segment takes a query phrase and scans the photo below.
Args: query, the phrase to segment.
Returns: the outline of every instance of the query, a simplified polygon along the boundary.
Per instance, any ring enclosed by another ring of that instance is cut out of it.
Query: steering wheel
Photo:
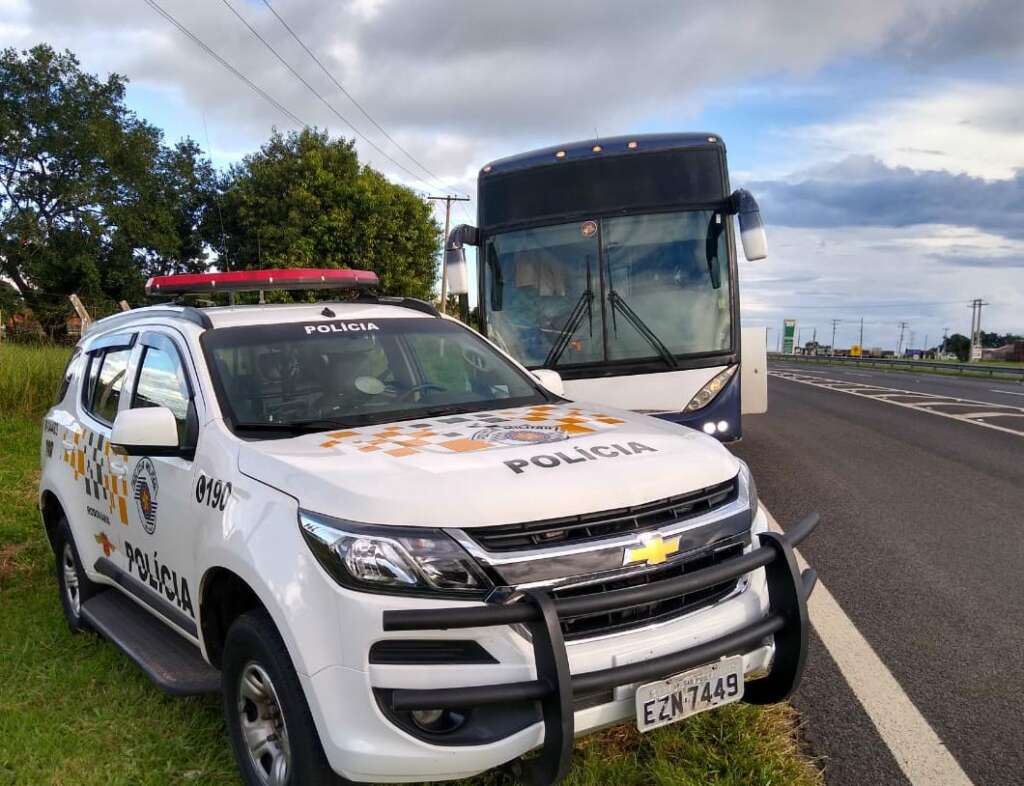
[[[428,383],[423,383],[415,385],[398,396],[399,401],[405,401],[412,397],[415,394],[430,390],[434,390],[443,392],[447,390],[447,388],[436,384]]]

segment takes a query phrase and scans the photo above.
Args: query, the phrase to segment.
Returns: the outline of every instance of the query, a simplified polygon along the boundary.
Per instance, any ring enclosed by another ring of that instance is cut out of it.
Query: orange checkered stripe
[[[127,502],[128,496],[128,484],[124,478],[117,478],[107,471],[111,449],[109,442],[100,435],[87,429],[79,433],[65,428],[65,434],[70,436],[75,447],[63,450],[63,461],[71,467],[76,482],[81,480],[85,486],[86,496],[106,505],[111,515],[116,515],[123,525],[128,526]]]
[[[571,436],[599,432],[626,422],[605,413],[597,413],[554,405],[541,405],[532,408],[482,413],[409,425],[394,424],[374,429],[358,429],[329,432],[319,446],[325,448],[350,447],[361,453],[380,453],[396,457],[402,457],[425,452],[442,452],[465,453],[505,446],[508,444],[466,436],[464,432],[498,428],[511,428],[527,425],[556,427]]]

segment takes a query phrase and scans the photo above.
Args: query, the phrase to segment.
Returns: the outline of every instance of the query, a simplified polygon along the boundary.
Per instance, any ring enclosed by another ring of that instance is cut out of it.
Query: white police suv
[[[733,701],[776,702],[799,682],[806,650],[806,602],[815,575],[797,570],[792,550],[818,523],[813,514],[781,534],[770,532],[747,467],[711,437],[664,421],[565,398],[555,372],[529,372],[474,332],[420,301],[364,295],[359,299],[326,303],[209,308],[165,305],[134,310],[96,322],[76,347],[56,404],[44,417],[39,505],[56,561],[61,602],[72,630],[93,629],[117,645],[160,687],[176,695],[220,691],[231,743],[245,783],[284,785],[441,780],[467,776],[521,758],[524,778],[554,784],[567,772],[574,735],[628,719],[645,731]],[[286,270],[152,278],[150,292],[373,287],[377,278],[363,271]]]

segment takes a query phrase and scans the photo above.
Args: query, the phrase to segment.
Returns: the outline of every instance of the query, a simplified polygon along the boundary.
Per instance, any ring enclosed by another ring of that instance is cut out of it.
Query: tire
[[[84,572],[79,554],[66,517],[62,515],[57,524],[55,550],[56,574],[62,611],[69,628],[73,634],[89,630],[91,626],[81,617],[81,605],[104,588],[88,579]]]
[[[242,614],[231,626],[227,634],[222,661],[222,690],[227,731],[242,779],[246,786],[344,786],[351,783],[333,771],[327,761],[304,694],[282,639],[266,610],[259,609]]]

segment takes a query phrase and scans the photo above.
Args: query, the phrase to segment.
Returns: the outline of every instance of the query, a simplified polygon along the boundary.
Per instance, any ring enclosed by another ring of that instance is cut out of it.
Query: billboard
[[[796,330],[797,320],[789,319],[785,319],[783,327],[782,354],[794,354]]]

